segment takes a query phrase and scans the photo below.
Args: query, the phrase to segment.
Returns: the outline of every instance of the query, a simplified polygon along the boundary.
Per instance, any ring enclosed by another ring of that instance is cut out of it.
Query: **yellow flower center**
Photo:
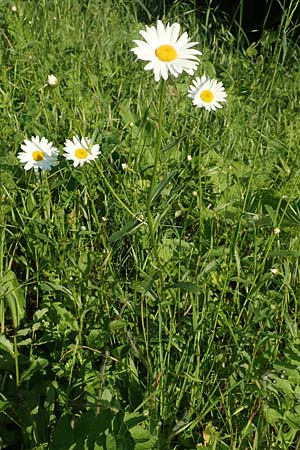
[[[40,161],[44,159],[44,154],[41,150],[37,150],[32,153],[32,157],[34,161]]]
[[[77,148],[75,152],[75,156],[79,159],[86,159],[88,155],[88,151],[84,148]]]
[[[200,97],[203,101],[207,103],[211,103],[213,101],[214,97],[214,95],[211,90],[205,90],[201,92]]]
[[[163,45],[162,45],[157,48],[156,47],[155,54],[159,60],[164,62],[168,62],[172,61],[177,58],[177,51],[171,46],[167,44]]]

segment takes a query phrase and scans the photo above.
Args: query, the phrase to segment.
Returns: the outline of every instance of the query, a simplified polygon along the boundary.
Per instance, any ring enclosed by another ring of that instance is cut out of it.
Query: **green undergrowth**
[[[289,33],[293,9],[288,7],[277,32],[265,30],[260,41],[252,44],[231,33],[213,9],[198,8],[194,1],[177,2],[165,9],[164,23],[178,21],[203,53],[195,77],[204,74],[222,81],[229,96],[223,108],[213,113],[194,108],[186,93],[193,77],[169,78],[165,95],[162,141],[158,173],[151,200],[155,237],[155,247],[149,232],[147,209],[158,123],[159,86],[130,51],[144,26],[156,23],[156,9],[141,1],[85,0],[2,1],[0,8],[0,168],[1,172],[0,251],[0,448],[7,449],[200,450],[299,449],[300,412],[299,259],[300,254],[299,149],[300,132],[299,103],[300,85],[299,48]],[[78,169],[61,158],[59,165],[46,173],[25,172],[16,156],[24,139],[37,135],[46,137],[61,149],[66,139],[76,135],[92,137],[102,147],[99,159]],[[60,82],[54,88],[47,84],[47,75],[54,74]]]

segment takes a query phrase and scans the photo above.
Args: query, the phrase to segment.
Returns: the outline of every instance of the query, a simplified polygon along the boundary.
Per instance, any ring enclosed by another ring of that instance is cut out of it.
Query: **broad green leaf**
[[[201,275],[204,275],[209,273],[217,269],[219,266],[218,262],[215,260],[213,260],[211,261],[205,265],[204,266],[201,271]]]
[[[26,381],[30,379],[36,372],[41,372],[44,368],[48,366],[48,360],[47,360],[43,358],[36,358],[38,359],[32,361],[30,367],[23,372],[21,376],[21,381]]]
[[[273,388],[276,390],[280,390],[284,392],[286,394],[291,396],[294,392],[291,382],[287,379],[283,379],[278,377],[273,377]]]
[[[279,421],[281,418],[282,420],[282,415],[276,410],[267,406],[266,409],[265,413],[266,415],[266,419],[269,424],[272,424]]]
[[[82,254],[81,254],[78,260],[78,268],[82,273],[86,272],[89,267],[90,262],[89,258],[89,254],[87,252]]]
[[[290,427],[299,431],[300,429],[300,417],[297,415],[296,415],[290,411],[286,411],[284,415],[284,418],[287,423]]]
[[[66,416],[62,416],[58,421],[52,433],[52,437],[50,446],[48,450],[70,450],[75,447],[74,433],[71,427],[70,418]]]
[[[125,320],[119,319],[121,320],[115,320],[110,323],[110,327],[112,330],[116,330],[125,328],[128,324],[129,323]]]
[[[300,384],[300,376],[299,372],[294,365],[287,363],[289,362],[284,361],[282,362],[278,362],[273,364],[274,369],[279,373],[282,378],[288,378],[290,382],[291,381],[296,382]]]
[[[2,349],[6,351],[13,357],[14,357],[14,350],[13,345],[5,336],[1,334],[0,337],[0,349]]]
[[[130,432],[136,444],[135,450],[149,450],[153,449],[153,446],[155,442],[155,438],[151,435],[149,431],[143,427],[139,425],[136,426],[130,429]]]
[[[299,354],[294,352],[295,351],[289,350],[291,351],[285,352],[285,355],[290,365],[294,366],[294,370],[295,369],[300,367],[300,356]],[[285,362],[282,363],[282,367],[283,366],[287,363]],[[285,369],[285,367],[282,368]],[[278,366],[278,363],[277,364]]]
[[[79,327],[78,323],[72,313],[57,303],[53,303],[53,306],[56,310],[60,318],[60,326],[65,326],[71,330],[78,331]]]
[[[10,310],[13,322],[14,329],[18,327],[25,314],[25,300],[22,289],[19,283],[15,274],[12,270],[8,270],[3,277],[1,281],[0,288],[0,294],[4,295],[5,304]]]
[[[110,434],[108,434],[106,440],[106,450],[119,450],[119,448],[117,446],[115,437]]]

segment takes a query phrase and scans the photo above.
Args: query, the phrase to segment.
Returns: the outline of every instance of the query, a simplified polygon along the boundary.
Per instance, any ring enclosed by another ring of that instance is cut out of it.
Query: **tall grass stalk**
[[[162,141],[163,129],[164,107],[165,92],[166,88],[165,86],[166,84],[165,80],[161,79],[160,81],[159,92],[158,113],[157,132],[155,137],[154,152],[154,159],[149,190],[146,207],[147,207],[147,214],[148,224],[150,236],[151,241],[158,268],[161,266],[158,254],[157,247],[158,242],[157,237],[153,215],[151,209],[155,185],[157,181],[157,172],[159,161],[161,155]]]

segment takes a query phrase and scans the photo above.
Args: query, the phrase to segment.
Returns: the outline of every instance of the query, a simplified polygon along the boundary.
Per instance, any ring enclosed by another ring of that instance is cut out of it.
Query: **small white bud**
[[[12,5],[11,9],[12,11],[13,12],[17,12],[17,6],[16,5]]]
[[[51,75],[48,75],[48,79],[47,81],[49,86],[53,86],[53,87],[57,85],[58,84],[58,80],[53,74],[49,74]]]
[[[127,170],[128,166],[126,163],[122,163],[121,166],[124,171]]]
[[[279,235],[281,231],[280,228],[276,227],[273,229],[273,233],[276,235]]]
[[[192,156],[191,155],[187,155],[187,161],[191,161],[192,160]]]

